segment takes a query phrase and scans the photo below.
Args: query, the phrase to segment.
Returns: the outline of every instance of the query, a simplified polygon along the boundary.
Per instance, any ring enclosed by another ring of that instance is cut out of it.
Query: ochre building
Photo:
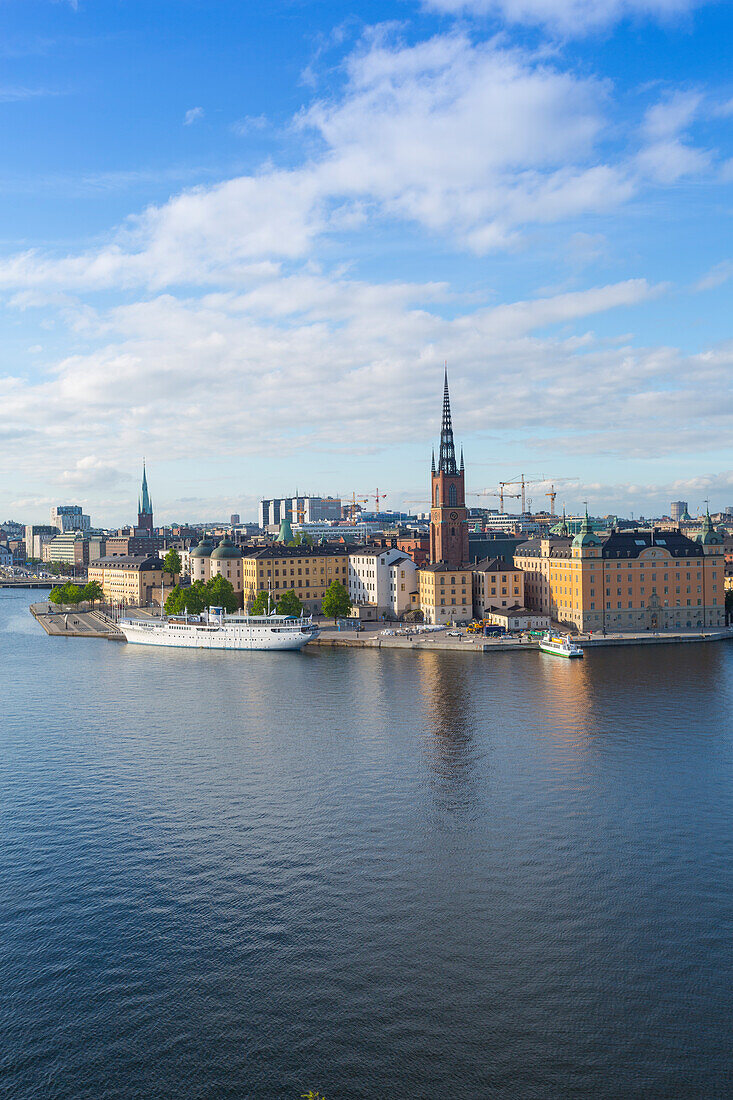
[[[88,581],[98,581],[102,588],[106,602],[132,606],[145,606],[153,602],[159,604],[161,596],[162,560],[156,557],[113,556],[106,557],[90,563],[88,569]]]
[[[515,548],[514,563],[524,571],[526,606],[549,615],[553,620],[572,625],[581,631],[608,632],[715,628],[725,625],[724,569],[723,537],[713,529],[709,515],[697,540],[690,539],[677,530],[649,530],[614,531],[604,536],[592,531],[587,515],[578,534],[573,539],[561,536],[534,539]]]
[[[450,625],[459,622],[466,622],[472,618],[472,572],[469,566],[455,568],[443,563],[435,563],[418,569],[418,602],[426,623]]]
[[[336,580],[348,590],[348,547],[289,547],[276,545],[259,549],[244,549],[242,561],[243,595],[244,607],[248,608],[260,591],[271,591],[273,603],[286,591],[293,589],[308,612],[320,612],[322,599],[331,583]]]

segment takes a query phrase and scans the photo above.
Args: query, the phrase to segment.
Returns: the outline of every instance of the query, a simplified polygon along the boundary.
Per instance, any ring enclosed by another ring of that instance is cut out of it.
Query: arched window
[[[440,491],[439,486],[436,486],[435,491],[435,504],[436,506],[440,504]]]
[[[451,483],[449,487],[448,496],[448,500],[449,506],[457,506],[457,492],[455,484]]]

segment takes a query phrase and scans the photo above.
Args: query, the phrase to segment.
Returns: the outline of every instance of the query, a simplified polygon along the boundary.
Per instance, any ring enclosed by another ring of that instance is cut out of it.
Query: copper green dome
[[[708,511],[703,522],[702,532],[698,535],[696,540],[703,545],[719,545],[723,543],[723,538],[715,529]]]
[[[289,521],[286,514],[281,521],[279,533],[276,539],[277,543],[287,544],[293,540],[293,532]]]
[[[191,551],[190,556],[192,558],[206,558],[211,556],[213,545],[205,535],[196,547]]]
[[[579,531],[574,538],[572,544],[573,548],[593,547],[597,547],[601,545],[601,541],[591,528],[590,522],[587,511],[587,509]]]
[[[240,550],[235,546],[226,535],[219,544],[217,548],[211,553],[211,560],[234,559],[241,559],[242,555]]]

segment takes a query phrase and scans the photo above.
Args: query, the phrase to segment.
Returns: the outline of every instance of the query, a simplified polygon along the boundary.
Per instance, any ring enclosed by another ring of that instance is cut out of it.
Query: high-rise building
[[[241,520],[240,519],[240,514],[236,513],[230,514],[230,526],[234,527],[240,524]]]
[[[279,526],[285,517],[291,523],[303,523],[337,521],[341,519],[342,507],[341,499],[336,497],[304,496],[297,495],[288,498],[262,499],[259,505],[259,524],[261,528]]]
[[[50,523],[62,533],[73,531],[89,532],[90,526],[90,517],[84,514],[81,506],[73,505],[53,506],[50,511]]]
[[[149,494],[146,473],[146,468],[144,462],[141,492],[138,503],[138,521],[137,528],[143,531],[147,531],[149,535],[152,535],[154,527],[153,520],[153,512],[152,503]]]
[[[447,369],[445,375],[439,461],[436,470],[435,457],[433,452],[431,475],[431,518],[430,527],[431,549],[431,563],[441,563],[454,568],[469,562],[469,550],[467,512],[465,501],[465,471],[462,451],[459,468],[456,461],[447,374]]]
[[[670,516],[675,522],[679,522],[688,511],[688,502],[679,500],[681,501],[671,501]]]

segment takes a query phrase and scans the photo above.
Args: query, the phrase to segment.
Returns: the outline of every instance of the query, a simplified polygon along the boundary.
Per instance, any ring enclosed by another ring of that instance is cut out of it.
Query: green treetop
[[[170,548],[164,558],[163,567],[163,572],[168,574],[173,578],[180,575],[182,566],[180,555],[175,548]]]
[[[291,589],[283,593],[280,597],[277,604],[277,613],[283,615],[289,615],[298,618],[301,614],[303,606],[295,591]]]
[[[335,622],[338,618],[347,616],[352,606],[347,590],[339,581],[334,580],[329,587],[322,600],[322,611],[325,616],[334,618]]]

